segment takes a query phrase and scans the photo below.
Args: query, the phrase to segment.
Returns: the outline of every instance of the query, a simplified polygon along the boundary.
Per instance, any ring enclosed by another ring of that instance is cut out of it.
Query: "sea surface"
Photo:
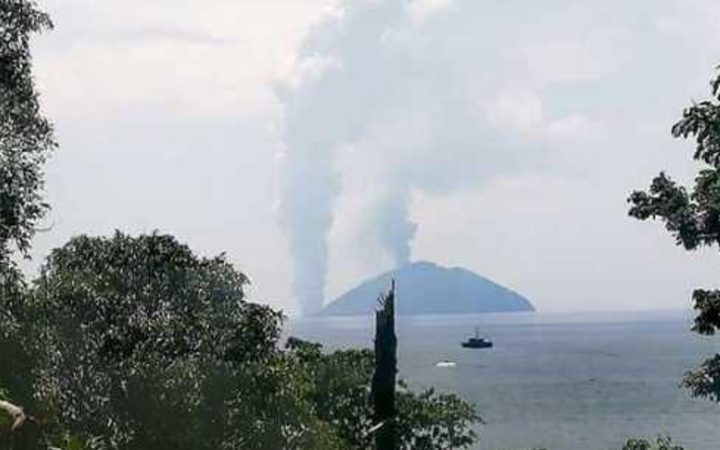
[[[417,388],[433,386],[441,390],[454,392],[475,403],[486,423],[477,428],[481,441],[477,450],[514,450],[540,448],[551,450],[618,450],[628,437],[653,437],[660,433],[670,435],[688,450],[720,450],[720,406],[708,401],[693,399],[679,386],[683,373],[699,364],[705,357],[720,351],[720,337],[703,337],[690,332],[692,313],[679,312],[658,312],[557,314],[528,313],[405,317],[398,319],[399,359],[400,376]],[[290,319],[287,334],[323,343],[328,350],[372,346],[373,324],[371,318],[340,318]],[[496,345],[491,349],[464,349],[459,343],[471,335],[477,325]],[[455,367],[436,367],[437,363],[445,360],[455,362]]]

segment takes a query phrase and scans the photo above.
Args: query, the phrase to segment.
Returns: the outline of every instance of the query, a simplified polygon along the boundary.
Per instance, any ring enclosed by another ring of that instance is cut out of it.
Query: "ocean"
[[[720,446],[720,404],[691,398],[688,391],[678,387],[684,372],[698,365],[705,357],[720,351],[720,338],[698,336],[690,331],[693,315],[689,312],[634,312],[622,313],[545,314],[533,313],[400,317],[397,326],[400,377],[416,388],[433,386],[440,390],[454,392],[475,403],[485,423],[477,428],[480,437],[479,450],[515,450],[541,448],[552,450],[618,450],[628,437],[653,437],[659,434],[669,435],[688,450],[717,450]],[[324,344],[328,350],[372,346],[373,326],[371,318],[338,318],[290,319],[287,334]],[[493,349],[464,349],[459,342],[472,335],[477,325],[494,343]],[[437,363],[445,360],[455,362],[454,367],[436,367]]]

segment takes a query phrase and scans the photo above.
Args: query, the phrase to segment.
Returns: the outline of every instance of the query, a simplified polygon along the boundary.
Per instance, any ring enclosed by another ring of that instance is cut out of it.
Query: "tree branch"
[[[3,411],[7,414],[13,419],[13,423],[11,427],[11,431],[15,431],[22,427],[26,421],[34,421],[34,418],[25,414],[24,410],[20,407],[9,402],[8,401],[0,400],[0,411]]]

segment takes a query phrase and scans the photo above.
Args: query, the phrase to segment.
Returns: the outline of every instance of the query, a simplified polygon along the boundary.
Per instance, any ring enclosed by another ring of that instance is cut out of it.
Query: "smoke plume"
[[[283,106],[283,135],[285,154],[282,163],[283,182],[281,205],[282,220],[288,235],[294,270],[293,292],[304,314],[314,314],[322,307],[328,267],[328,233],[333,225],[335,207],[344,185],[351,179],[365,186],[373,195],[360,228],[365,230],[356,245],[376,245],[399,266],[408,263],[417,226],[408,215],[413,191],[442,194],[466,187],[476,187],[494,175],[519,168],[519,153],[527,163],[535,154],[521,135],[533,135],[542,124],[542,104],[532,94],[513,97],[516,82],[489,72],[487,68],[506,64],[503,56],[478,30],[500,33],[489,19],[484,20],[475,3],[432,0],[367,0],[349,2],[310,33],[300,51],[294,77],[277,91]],[[532,102],[529,114],[524,105],[500,100],[515,97]],[[510,91],[497,100],[496,91]]]

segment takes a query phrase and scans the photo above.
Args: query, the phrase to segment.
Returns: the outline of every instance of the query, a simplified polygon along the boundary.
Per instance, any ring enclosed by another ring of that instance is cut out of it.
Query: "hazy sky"
[[[77,233],[108,234],[116,228],[130,232],[168,231],[205,255],[223,252],[253,279],[252,299],[294,310],[292,242],[305,242],[296,226],[315,226],[321,235],[327,232],[327,298],[332,298],[365,277],[389,268],[404,257],[466,267],[520,291],[543,310],[600,310],[686,307],[694,286],[714,287],[720,274],[718,256],[711,251],[688,254],[677,248],[659,223],[641,223],[628,218],[625,200],[631,189],[644,188],[660,169],[684,180],[692,179],[691,144],[671,139],[668,129],[688,103],[706,96],[713,67],[720,62],[720,4],[714,0],[563,1],[415,0],[357,0],[349,8],[328,0],[44,0],[39,3],[52,14],[57,29],[35,40],[35,70],[47,114],[56,124],[60,148],[47,167],[47,196],[53,208],[46,223],[53,228],[35,238],[35,262]]]

